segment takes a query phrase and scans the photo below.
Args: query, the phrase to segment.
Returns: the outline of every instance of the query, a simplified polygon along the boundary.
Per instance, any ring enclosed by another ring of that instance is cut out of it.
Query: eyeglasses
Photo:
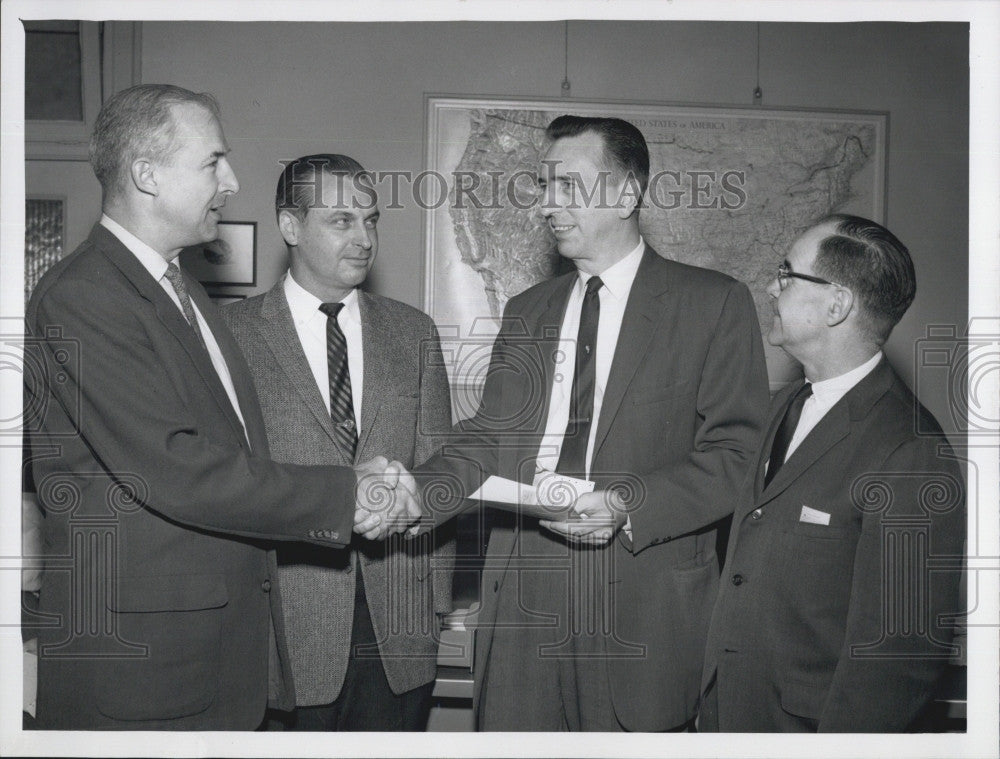
[[[841,287],[839,284],[817,277],[810,275],[798,273],[791,270],[788,264],[784,262],[778,266],[778,271],[777,278],[780,290],[785,290],[788,284],[789,278],[795,278],[823,285],[831,285]]]

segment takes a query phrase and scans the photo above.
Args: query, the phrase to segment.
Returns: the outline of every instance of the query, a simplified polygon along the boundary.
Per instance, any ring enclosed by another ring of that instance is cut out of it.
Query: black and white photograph
[[[185,249],[180,256],[180,265],[204,286],[245,286],[252,287],[255,283],[256,259],[256,222],[231,222],[219,221],[217,229],[217,237],[201,246]]]
[[[0,225],[0,494],[0,753],[7,756],[999,757],[1000,717],[1000,0],[761,2],[601,0],[314,3],[4,0],[2,14]]]

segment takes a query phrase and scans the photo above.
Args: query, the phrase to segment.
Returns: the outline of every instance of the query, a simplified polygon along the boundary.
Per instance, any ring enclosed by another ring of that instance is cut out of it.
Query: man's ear
[[[149,159],[141,158],[132,163],[130,170],[130,177],[133,184],[140,192],[154,196],[158,196],[159,192],[154,165]]]
[[[826,320],[827,326],[833,327],[838,325],[848,318],[854,309],[855,299],[852,291],[845,287],[837,286],[836,290],[827,310]]]
[[[629,217],[636,211],[640,204],[642,195],[638,182],[634,176],[629,175],[622,184],[619,190],[618,199],[618,214],[620,218],[624,219]]]
[[[300,232],[300,221],[290,210],[280,210],[278,218],[278,224],[279,230],[286,244],[290,246],[294,246],[298,244],[298,239]]]

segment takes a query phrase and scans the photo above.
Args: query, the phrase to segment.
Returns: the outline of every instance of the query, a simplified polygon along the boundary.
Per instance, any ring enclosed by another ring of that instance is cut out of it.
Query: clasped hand
[[[540,525],[564,537],[570,542],[589,545],[605,545],[626,524],[627,510],[618,493],[613,490],[602,490],[581,494],[573,504],[571,518],[566,521],[557,521],[541,520]]]
[[[421,517],[422,512],[419,493],[413,476],[397,461],[390,462],[384,456],[378,456],[354,467],[357,476],[356,495],[356,507],[353,531],[367,539],[382,540],[394,533],[403,532]]]

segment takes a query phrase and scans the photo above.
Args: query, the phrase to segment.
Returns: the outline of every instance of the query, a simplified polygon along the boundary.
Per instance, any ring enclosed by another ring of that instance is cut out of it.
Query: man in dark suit
[[[721,589],[712,619],[704,672],[699,729],[744,732],[812,731],[881,732],[906,730],[931,699],[935,683],[952,654],[953,619],[964,611],[959,584],[965,522],[963,478],[938,424],[888,365],[880,347],[915,297],[915,275],[908,251],[889,231],[869,220],[835,215],[807,230],[792,246],[769,290],[775,314],[768,339],[803,364],[806,382],[794,382],[775,397],[759,453],[745,483],[734,518]]]
[[[288,162],[279,179],[276,196],[277,222],[289,252],[290,271],[268,292],[221,310],[249,364],[260,400],[273,458],[299,464],[351,464],[382,453],[410,467],[427,459],[451,425],[449,389],[435,326],[428,316],[398,301],[360,291],[378,252],[379,205],[362,165],[347,156],[320,153]],[[278,562],[287,637],[298,706],[293,713],[275,713],[272,727],[296,730],[421,730],[426,724],[436,670],[438,626],[435,614],[451,611],[451,566],[455,541],[445,539],[435,554],[429,533],[416,540],[377,542],[357,537],[348,548],[337,552],[317,551],[303,544],[278,547]],[[349,391],[350,404],[339,405],[330,384],[345,359],[348,364],[339,385]],[[330,303],[338,308],[336,315],[327,315]],[[346,425],[353,434],[339,434]]]
[[[662,259],[640,238],[638,207],[648,181],[649,157],[645,140],[634,126],[620,119],[560,117],[548,126],[549,147],[540,171],[541,207],[563,256],[572,261],[577,271],[537,285],[510,300],[496,341],[479,411],[419,473],[427,500],[431,481],[468,497],[492,474],[532,484],[537,471],[572,475],[595,483],[595,491],[574,502],[581,518],[565,525],[520,515],[493,526],[485,563],[476,644],[476,714],[482,730],[683,730],[694,717],[705,634],[718,580],[715,525],[729,514],[763,418],[766,401],[766,375],[756,313],[747,287],[723,274]]]
[[[44,511],[45,570],[40,596],[39,674],[37,726],[48,729],[254,729],[261,723],[267,702],[286,707],[295,702],[284,641],[272,541],[302,541],[327,550],[347,546],[355,523],[366,524],[378,516],[366,485],[350,466],[299,466],[271,461],[261,413],[245,361],[203,289],[174,265],[181,248],[215,239],[221,209],[239,187],[229,161],[214,99],[169,85],[140,85],[113,96],[97,116],[90,157],[103,191],[103,216],[83,245],[51,269],[38,285],[27,308],[28,354],[38,371],[27,374],[26,405],[39,501]],[[384,459],[358,471],[373,474],[386,466]],[[398,498],[393,510],[413,508]]]

